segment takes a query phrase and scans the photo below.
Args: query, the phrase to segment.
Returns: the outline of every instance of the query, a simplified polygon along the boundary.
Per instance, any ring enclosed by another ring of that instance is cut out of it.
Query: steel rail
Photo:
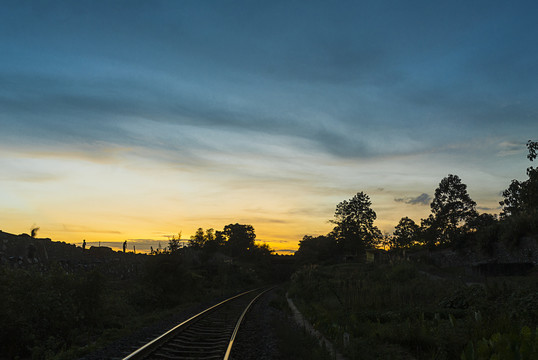
[[[235,328],[230,340],[224,357],[223,360],[229,360],[229,358],[231,354],[232,347],[242,322],[246,314],[249,310],[252,305],[259,297],[274,288],[270,288],[265,290],[256,296],[247,306],[242,313],[236,324]]]
[[[179,333],[185,326],[192,324],[195,320],[200,319],[205,315],[212,311],[217,309],[234,300],[255,291],[259,291],[261,289],[254,289],[236,295],[220,302],[202,311],[177,325],[168,331],[149,342],[122,359],[123,360],[135,360],[142,359],[155,351],[160,347]],[[256,296],[248,305],[244,310],[235,326],[231,339],[231,343],[229,343],[224,359],[228,359],[229,354],[231,351],[231,347],[236,336],[241,322],[250,307],[260,295],[271,289],[267,289]]]

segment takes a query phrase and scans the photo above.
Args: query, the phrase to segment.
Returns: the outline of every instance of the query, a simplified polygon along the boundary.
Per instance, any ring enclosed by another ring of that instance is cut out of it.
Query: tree
[[[170,252],[170,253],[174,253],[178,252],[181,246],[180,242],[181,240],[181,231],[180,231],[177,238],[173,235],[169,240],[168,248]],[[160,251],[161,245],[159,242],[159,253]]]
[[[217,252],[224,244],[226,239],[222,231],[218,231],[212,232],[215,230],[211,229],[208,229],[205,236],[206,238],[204,246],[204,251],[208,252],[209,253]]]
[[[408,248],[418,241],[418,236],[420,228],[413,220],[407,217],[403,217],[396,226],[393,235],[392,242],[394,247],[399,249],[404,248]]]
[[[512,180],[509,188],[502,192],[504,200],[499,203],[503,208],[501,215],[503,219],[513,215],[516,215],[525,213],[531,215],[537,211],[538,207],[538,169],[531,166],[527,170],[526,172],[529,178],[525,181]],[[527,158],[531,161],[535,160],[537,156],[538,146],[538,142],[534,142],[530,140],[526,144],[529,154],[528,152]]]
[[[251,225],[244,225],[236,223],[237,224],[230,224],[225,226],[222,233],[226,241],[225,243],[226,247],[230,250],[232,256],[238,256],[246,254],[250,249],[254,247],[254,242],[256,237],[254,229]]]
[[[525,184],[515,179],[513,179],[511,183],[507,189],[503,191],[502,195],[505,200],[498,202],[503,208],[501,214],[501,218],[506,218],[524,211],[525,207],[525,195],[524,197],[525,189],[524,191]]]
[[[466,224],[471,220],[477,216],[476,207],[476,203],[472,200],[467,192],[467,186],[463,184],[458,176],[449,174],[448,177],[443,178],[435,192],[434,198],[431,204],[432,213],[432,217],[425,221],[425,224],[429,225],[434,238],[429,240],[435,243],[452,243],[454,246],[461,238],[462,233],[466,231]]]
[[[498,221],[497,216],[492,214],[486,213],[482,213],[469,221],[467,225],[469,226],[469,228],[475,231],[479,231],[485,228],[496,225]]]
[[[352,198],[349,201],[345,200],[337,205],[333,222],[336,225],[332,231],[341,249],[346,252],[352,252],[356,253],[365,248],[373,248],[382,237],[380,230],[372,224],[376,218],[376,213],[371,208],[371,202],[368,196],[364,192],[359,192]]]
[[[527,156],[527,158],[531,161],[533,161],[537,156],[538,146],[538,142],[537,142],[529,140],[528,141],[526,145],[529,152],[529,153]]]
[[[425,219],[421,219],[421,223],[419,232],[421,240],[422,245],[426,245],[431,248],[435,247],[438,240],[437,230],[434,225],[435,225],[435,217],[431,214]]]
[[[492,254],[494,249],[494,243],[498,240],[499,230],[499,223],[496,215],[486,213],[482,213],[475,218],[468,222],[468,227],[472,231],[466,235],[482,250],[484,250],[490,254]]]
[[[212,228],[210,228],[206,230],[204,237],[204,241],[206,244],[211,241],[213,241],[215,240],[215,236],[214,229]]]
[[[204,246],[206,241],[206,237],[205,237],[203,228],[198,228],[195,234],[191,236],[188,242],[190,247],[197,249],[202,249]]]
[[[387,232],[385,232],[381,237],[378,242],[378,245],[384,250],[389,249],[394,247],[394,239],[393,235]]]
[[[318,236],[314,237],[306,234],[299,243],[299,248],[295,254],[295,257],[302,263],[316,263],[325,261],[331,259],[335,254],[336,240],[329,235],[325,236]]]
[[[270,262],[270,258],[274,251],[270,247],[267,243],[262,243],[264,244],[256,244],[252,247],[250,248],[249,253],[249,260],[259,265],[262,263],[266,263]]]

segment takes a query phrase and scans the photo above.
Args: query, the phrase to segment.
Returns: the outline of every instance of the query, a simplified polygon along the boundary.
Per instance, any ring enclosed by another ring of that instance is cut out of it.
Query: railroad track
[[[123,360],[156,359],[229,359],[232,347],[240,325],[251,305],[264,293],[271,289],[254,289],[253,290],[242,293],[221,302],[201,312],[176,326],[167,332],[146,344],[123,359]]]

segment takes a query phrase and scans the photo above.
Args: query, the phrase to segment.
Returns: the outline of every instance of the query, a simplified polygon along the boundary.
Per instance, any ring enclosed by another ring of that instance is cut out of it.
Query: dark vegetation
[[[432,214],[418,223],[408,217],[403,217],[396,226],[393,234],[383,234],[374,224],[376,217],[369,196],[361,191],[349,200],[345,200],[337,204],[333,222],[335,226],[329,234],[318,236],[306,236],[300,241],[298,250],[295,255],[302,264],[326,262],[336,262],[347,256],[361,256],[366,249],[382,248],[396,251],[425,249],[429,250],[450,249],[454,250],[492,253],[497,245],[501,244],[509,248],[516,248],[524,238],[533,238],[535,244],[538,231],[538,169],[531,166],[527,170],[528,179],[524,181],[512,180],[510,186],[502,194],[504,199],[500,203],[502,210],[499,217],[488,213],[479,213],[476,208],[476,203],[470,198],[466,186],[457,175],[450,174],[441,180],[430,205]],[[527,146],[529,153],[527,157],[531,161],[535,160],[538,142],[528,141]]]
[[[229,224],[220,231],[199,229],[183,247],[180,234],[170,239],[167,248],[154,250],[148,255],[112,251],[103,247],[84,249],[35,238],[38,228],[29,235],[15,236],[0,232],[0,342],[0,358],[70,359],[82,356],[141,327],[194,304],[220,298],[245,289],[289,280],[289,292],[306,317],[350,359],[388,358],[393,359],[533,359],[538,357],[538,284],[534,268],[538,254],[538,169],[529,166],[526,181],[513,180],[504,192],[500,216],[479,212],[458,175],[449,175],[441,180],[431,203],[431,214],[418,222],[403,216],[392,234],[383,234],[374,224],[376,214],[368,195],[362,192],[336,206],[333,231],[325,235],[303,237],[295,256],[275,256],[267,245],[258,245],[252,225]],[[327,354],[315,346],[316,342],[288,323],[276,323],[272,325],[280,335],[279,350],[284,358],[324,358]],[[288,307],[281,293],[271,305],[285,313]],[[538,142],[528,141],[529,160],[535,161]],[[13,248],[18,256],[6,254],[6,244]]]
[[[305,315],[351,359],[458,359],[538,359],[538,275],[534,269],[538,258],[538,169],[529,166],[527,170],[528,179],[524,181],[513,180],[502,196],[500,217],[486,213],[479,214],[459,176],[449,175],[441,180],[431,203],[431,215],[417,223],[406,216],[401,219],[392,235],[383,235],[374,224],[377,215],[371,208],[371,201],[365,193],[359,192],[350,200],[341,202],[336,208],[333,231],[323,236],[304,236],[294,257],[304,266],[293,275],[289,291]],[[528,141],[528,160],[535,161],[538,142]]]
[[[315,327],[323,333],[350,359],[458,359],[465,353],[464,359],[536,359],[538,354],[538,335],[535,330],[538,323],[538,283],[535,277],[491,278],[482,284],[467,284],[455,276],[433,277],[415,264],[403,263],[396,265],[355,263],[306,267],[294,274],[289,290],[296,304]],[[346,336],[350,342],[344,345]]]
[[[0,232],[0,246],[7,249],[19,247],[25,256],[2,256],[0,270],[0,359],[73,359],[88,353],[141,327],[152,323],[174,312],[201,302],[217,299],[248,289],[289,278],[292,268],[289,260],[293,257],[273,255],[267,246],[256,245],[254,229],[251,225],[229,224],[222,232],[200,231],[191,239],[190,246],[182,247],[178,238],[171,239],[167,248],[156,251],[151,255],[116,252],[104,247],[84,250],[73,245],[62,244],[25,235],[16,236]]]
[[[283,314],[285,318],[279,317],[275,317],[271,325],[278,336],[278,347],[279,359],[286,360],[306,359],[313,360],[328,360],[332,358],[329,352],[322,345],[321,347],[317,338],[313,337],[297,324],[293,320],[291,311],[287,304],[285,294],[279,291],[270,305],[278,310]]]

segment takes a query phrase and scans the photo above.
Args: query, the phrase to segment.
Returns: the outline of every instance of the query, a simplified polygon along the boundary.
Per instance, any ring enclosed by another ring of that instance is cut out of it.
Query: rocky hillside
[[[53,241],[48,238],[34,238],[27,234],[16,235],[0,231],[0,266],[23,268],[38,268],[45,271],[52,266],[60,266],[69,272],[80,271],[97,268],[109,274],[117,274],[123,277],[130,273],[135,272],[145,255],[129,253],[117,252],[108,247],[97,247],[93,246],[87,249],[83,249],[76,245]]]

